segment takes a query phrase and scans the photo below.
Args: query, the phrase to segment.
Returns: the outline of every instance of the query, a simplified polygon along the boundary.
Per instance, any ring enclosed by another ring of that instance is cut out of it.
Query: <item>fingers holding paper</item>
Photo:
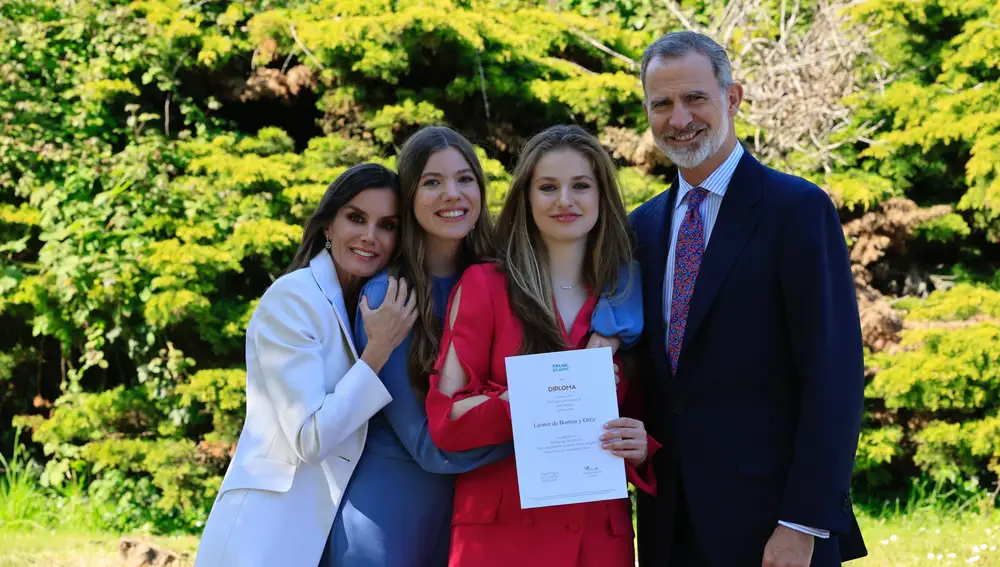
[[[613,454],[626,459],[632,464],[637,467],[646,460],[648,453],[648,437],[643,422],[630,418],[619,418],[610,421],[605,424],[607,431],[600,438],[602,448],[608,450]]]

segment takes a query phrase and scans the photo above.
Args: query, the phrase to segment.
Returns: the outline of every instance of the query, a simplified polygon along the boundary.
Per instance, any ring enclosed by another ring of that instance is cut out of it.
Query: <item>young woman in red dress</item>
[[[459,451],[511,441],[512,431],[506,385],[505,357],[587,347],[591,316],[599,297],[594,293],[619,280],[617,270],[632,263],[632,239],[611,160],[597,140],[576,126],[555,126],[535,136],[524,149],[497,224],[500,260],[468,267],[453,293],[439,355],[426,403],[431,436],[437,446],[447,451]],[[459,476],[456,484],[449,567],[631,567],[635,563],[630,501],[623,499],[522,510],[520,506],[514,456]],[[660,445],[647,435],[641,421],[627,417],[608,422],[601,446],[625,460],[628,480],[638,488],[651,493],[655,491],[649,457]],[[626,378],[619,381],[617,392],[622,415],[636,416],[636,387]]]

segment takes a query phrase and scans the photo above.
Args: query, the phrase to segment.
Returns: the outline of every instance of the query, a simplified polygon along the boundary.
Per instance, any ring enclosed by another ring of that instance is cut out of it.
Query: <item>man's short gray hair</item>
[[[688,31],[666,33],[650,45],[644,52],[641,63],[641,79],[644,90],[647,69],[650,62],[655,59],[670,59],[682,57],[692,52],[696,52],[708,58],[711,62],[714,74],[721,89],[726,91],[733,83],[730,60],[724,48],[707,35]]]

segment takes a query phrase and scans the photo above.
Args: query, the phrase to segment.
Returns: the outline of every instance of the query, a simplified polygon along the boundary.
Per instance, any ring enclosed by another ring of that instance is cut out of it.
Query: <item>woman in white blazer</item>
[[[365,301],[360,307],[365,329],[371,339],[359,357],[351,331],[358,296],[364,281],[385,267],[394,251],[397,237],[398,176],[380,165],[364,164],[349,169],[331,184],[317,209],[306,224],[302,243],[289,269],[264,293],[247,328],[246,351],[247,378],[246,419],[235,451],[204,530],[194,567],[317,567],[340,502],[365,443],[368,420],[392,400],[377,374],[392,352],[407,335],[415,320],[415,302],[404,281],[392,282],[388,298],[377,310],[369,310]]]

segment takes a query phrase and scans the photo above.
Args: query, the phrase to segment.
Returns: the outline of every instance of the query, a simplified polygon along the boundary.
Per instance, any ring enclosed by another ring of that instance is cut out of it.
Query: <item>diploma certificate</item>
[[[601,448],[599,437],[605,432],[603,424],[619,415],[611,348],[604,347],[505,358],[514,441],[517,477],[522,509],[623,498],[627,496],[624,460]]]

